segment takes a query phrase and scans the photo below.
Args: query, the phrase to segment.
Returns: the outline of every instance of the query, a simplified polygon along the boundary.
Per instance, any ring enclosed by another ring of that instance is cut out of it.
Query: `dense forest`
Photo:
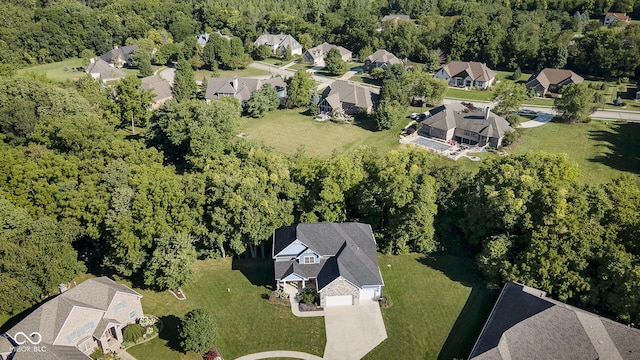
[[[219,58],[221,54],[204,54],[196,44],[194,34],[218,30],[233,36],[231,53],[236,53],[236,62],[223,62],[231,66],[242,66],[244,62],[239,58],[243,45],[247,53],[253,52],[252,43],[263,31],[293,34],[306,49],[325,41],[344,46],[363,58],[378,48],[385,48],[400,57],[423,63],[450,60],[480,61],[498,69],[511,70],[518,68],[531,71],[546,67],[568,67],[584,75],[608,77],[635,77],[640,64],[640,25],[601,27],[601,21],[606,11],[626,12],[636,17],[640,16],[640,8],[631,0],[595,0],[461,1],[457,0],[421,1],[315,0],[225,1],[207,2],[160,0],[109,0],[83,1],[69,0],[45,2],[2,0],[4,15],[0,22],[0,64],[9,64],[20,67],[93,54],[101,55],[116,45],[137,44],[153,53],[153,61],[158,64],[174,61],[181,56],[186,57],[194,67],[219,66],[219,60],[213,64],[205,58]],[[403,13],[411,15],[415,22],[384,23],[381,31],[377,31],[382,14]]]
[[[208,2],[67,0],[55,2],[5,1],[0,32],[0,152],[0,298],[0,313],[17,312],[49,295],[57,285],[94,266],[159,290],[173,288],[190,278],[190,266],[196,258],[267,255],[270,237],[276,228],[296,222],[357,220],[371,224],[382,253],[443,252],[475,257],[488,282],[499,284],[511,279],[548,291],[551,296],[630,322],[640,322],[640,246],[636,244],[640,228],[640,190],[629,175],[601,186],[586,185],[578,168],[564,156],[541,153],[487,159],[476,174],[437,159],[434,154],[406,148],[383,154],[366,146],[346,155],[337,153],[328,158],[288,157],[236,137],[242,107],[233,99],[205,103],[194,99],[194,89],[152,112],[146,110],[149,94],[138,92],[139,80],[129,77],[109,89],[88,76],[74,83],[58,84],[34,75],[16,76],[13,68],[109,51],[114,45],[135,43],[155,54],[153,61],[160,64],[178,60],[178,70],[192,67],[233,65],[253,50],[251,43],[263,31],[292,33],[307,47],[323,41],[336,42],[363,54],[382,47],[416,61],[427,62],[434,57],[483,61],[498,67],[531,69],[567,65],[587,74],[610,77],[633,76],[640,63],[640,25],[605,28],[589,19],[610,10],[633,12],[635,4],[628,1],[541,1],[491,2],[441,1],[230,1]],[[213,46],[200,50],[193,34],[216,29],[234,36],[227,54]],[[382,13],[407,12],[417,23],[386,24],[381,32],[374,31]],[[140,126],[146,130],[133,135],[128,126]]]

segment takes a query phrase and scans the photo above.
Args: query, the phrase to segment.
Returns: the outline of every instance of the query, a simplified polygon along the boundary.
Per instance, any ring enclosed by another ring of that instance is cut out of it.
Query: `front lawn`
[[[74,80],[86,75],[84,72],[72,71],[73,68],[78,68],[83,67],[82,59],[78,58],[71,58],[60,62],[38,65],[18,70],[17,74],[24,74],[30,72],[41,75],[45,75],[46,77],[55,81],[63,82],[69,80]],[[67,70],[65,72],[65,66]]]
[[[498,294],[498,290],[489,290],[479,279],[479,273],[472,259],[450,256],[426,256],[419,254],[396,255],[378,255],[379,263],[385,285],[382,292],[391,299],[392,307],[382,310],[388,338],[364,358],[368,359],[466,359],[489,314]]]
[[[226,77],[231,78],[235,76],[240,77],[248,77],[263,76],[271,74],[267,71],[250,67],[244,69],[230,70],[218,70],[218,75],[215,77]],[[195,71],[195,79],[198,81],[202,81],[211,77],[214,73],[209,70],[203,69]]]
[[[147,290],[137,290],[143,295],[142,303],[145,313],[156,315],[162,319],[165,324],[165,328],[159,337],[149,342],[131,348],[127,351],[139,360],[200,359],[196,353],[183,354],[177,350],[176,329],[179,319],[187,312],[195,308],[202,308],[210,312],[215,319],[218,331],[218,339],[217,346],[226,359],[233,359],[250,353],[273,350],[293,350],[322,355],[326,341],[325,334],[324,321],[322,317],[308,318],[297,318],[292,315],[290,307],[269,304],[263,297],[270,291],[266,286],[273,283],[273,267],[271,259],[226,259],[199,261],[194,265],[197,280],[182,288],[187,298],[183,301],[178,301],[168,292],[159,293]]]
[[[335,149],[340,153],[349,152],[362,145],[366,145],[377,149],[378,153],[382,154],[399,147],[399,134],[409,120],[396,124],[393,129],[382,131],[372,131],[373,124],[371,121],[361,125],[349,124],[337,124],[329,121],[317,122],[310,116],[302,115],[303,109],[294,109],[292,110],[280,110],[274,111],[259,119],[241,118],[240,132],[245,133],[247,141],[262,143],[273,148],[280,153],[291,155],[295,154],[298,149],[303,148],[305,155],[316,157],[329,157]]]
[[[445,97],[448,98],[467,100],[486,101],[490,101],[493,94],[493,91],[483,90],[477,90],[473,89],[467,90],[449,87],[448,87],[445,93]]]

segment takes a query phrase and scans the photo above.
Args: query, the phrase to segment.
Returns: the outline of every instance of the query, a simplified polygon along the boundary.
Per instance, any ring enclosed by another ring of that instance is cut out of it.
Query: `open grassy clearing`
[[[498,295],[497,291],[488,289],[478,278],[479,274],[473,260],[451,256],[426,256],[418,254],[397,255],[379,255],[379,263],[385,284],[383,291],[392,301],[392,307],[382,310],[388,338],[364,359],[461,359],[467,357]]]
[[[489,101],[493,95],[492,91],[475,90],[469,89],[471,90],[467,90],[456,88],[448,87],[445,93],[445,97],[450,98],[469,100],[485,101]]]
[[[232,70],[218,70],[218,75],[214,77],[235,77],[233,76],[242,77],[249,77],[270,75],[271,74],[267,71],[250,67],[244,69]],[[213,72],[209,70],[201,69],[196,71],[195,72],[195,78],[198,82],[208,78],[213,77]]]
[[[183,354],[177,350],[176,329],[179,319],[187,312],[195,308],[204,308],[214,316],[218,330],[218,347],[225,358],[232,359],[251,353],[272,350],[293,350],[322,355],[325,343],[324,321],[322,317],[310,318],[296,318],[291,312],[290,307],[269,304],[263,296],[270,291],[266,286],[272,286],[273,270],[272,260],[268,259],[225,259],[199,261],[195,264],[196,280],[182,288],[188,299],[179,302],[168,292],[157,293],[149,290],[139,290],[143,296],[142,303],[144,312],[158,316],[166,323],[166,328],[159,337],[147,343],[132,348],[128,351],[139,360],[200,359],[196,353]]]
[[[19,74],[23,74],[31,72],[36,74],[43,75],[50,79],[62,82],[76,79],[85,75],[85,73],[71,70],[73,68],[83,67],[83,62],[81,58],[71,58],[64,61],[40,65],[21,69],[16,72]],[[67,71],[64,70],[66,66]]]
[[[633,174],[636,178],[640,171],[640,124],[632,123],[617,123],[609,121],[593,121],[587,124],[573,124],[551,123],[537,128],[523,129],[523,138],[519,143],[506,150],[514,154],[523,154],[529,151],[538,151],[542,150],[551,153],[566,153],[570,160],[577,163],[583,175],[585,182],[593,184],[602,184],[627,172]]]
[[[293,155],[298,149],[303,148],[305,154],[314,157],[329,157],[334,150],[340,153],[349,152],[360,146],[365,145],[375,148],[382,154],[399,147],[399,134],[409,120],[397,124],[393,129],[385,131],[371,131],[374,125],[371,121],[361,125],[351,124],[337,124],[329,121],[321,122],[314,121],[312,117],[300,114],[305,110],[299,109],[292,110],[279,110],[271,112],[261,119],[241,118],[240,132],[246,133],[246,141],[262,143],[273,148],[277,151],[284,154]]]

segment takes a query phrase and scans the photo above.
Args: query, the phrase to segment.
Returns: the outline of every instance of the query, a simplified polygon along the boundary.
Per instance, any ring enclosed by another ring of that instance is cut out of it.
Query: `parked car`
[[[537,112],[532,110],[526,109],[522,109],[518,111],[519,116],[520,115],[527,116],[534,116],[538,114]]]
[[[421,114],[422,113],[413,113],[410,115],[410,119],[415,120],[417,120]]]

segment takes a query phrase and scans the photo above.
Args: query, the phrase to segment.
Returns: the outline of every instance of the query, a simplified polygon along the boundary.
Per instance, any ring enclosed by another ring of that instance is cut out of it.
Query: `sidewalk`
[[[296,300],[297,289],[291,285],[287,283],[284,290],[289,294],[289,298],[291,306],[292,313],[297,317],[316,317],[325,315],[324,310],[318,311],[306,311],[304,312],[299,310],[298,302]]]

